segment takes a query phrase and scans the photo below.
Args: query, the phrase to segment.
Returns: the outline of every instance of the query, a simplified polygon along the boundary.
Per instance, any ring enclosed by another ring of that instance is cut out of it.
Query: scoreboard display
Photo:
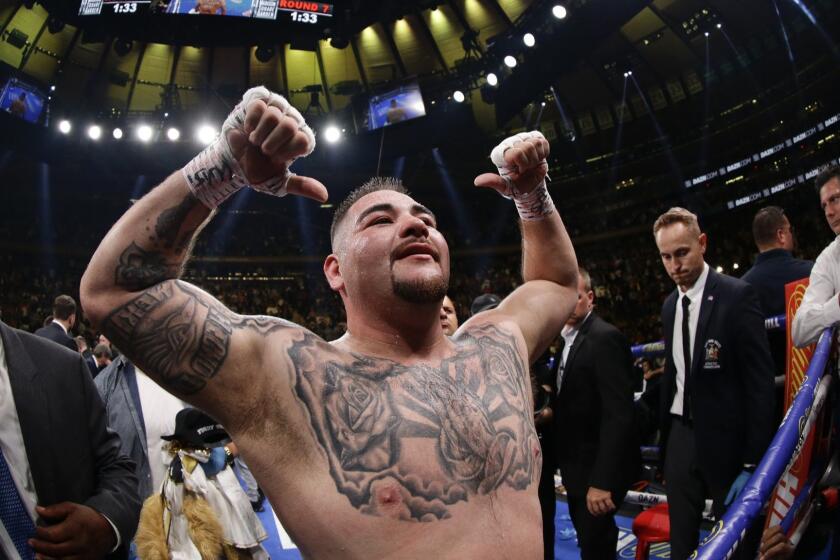
[[[302,0],[80,0],[79,16],[126,15],[143,13],[157,15],[183,14],[188,15],[238,17],[274,21],[288,21],[295,24],[316,25],[333,16],[334,8],[332,4]]]

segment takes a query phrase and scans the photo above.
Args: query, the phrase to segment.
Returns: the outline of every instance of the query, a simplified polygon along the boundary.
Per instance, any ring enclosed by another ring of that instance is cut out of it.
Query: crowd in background
[[[288,319],[304,326],[328,340],[341,336],[346,328],[343,308],[339,296],[330,290],[323,276],[317,254],[307,261],[282,263],[210,262],[202,260],[204,246],[200,245],[195,250],[196,259],[188,266],[185,278],[205,289],[238,313],[271,315]],[[662,302],[674,286],[661,267],[646,214],[636,216],[635,227],[619,229],[601,239],[576,244],[578,259],[591,273],[598,312],[616,326],[635,344],[661,339],[660,312]],[[39,260],[12,252],[0,258],[0,308],[4,322],[30,332],[39,328],[50,314],[54,295],[65,293],[77,297],[79,280],[87,262],[82,256],[63,256],[60,250],[55,254],[55,267],[47,267]],[[470,302],[481,293],[507,294],[521,283],[520,255],[514,246],[485,247],[480,251],[465,251],[456,235],[448,235],[452,256],[450,293],[460,317],[468,317]],[[725,273],[738,277],[750,267],[757,252],[750,229],[751,217],[760,206],[755,203],[740,210],[701,218],[710,241],[706,261],[712,266],[722,266]],[[815,194],[805,185],[771,202],[784,207],[795,229],[799,256],[813,260],[830,239],[830,233],[819,211]],[[267,242],[262,229],[251,231],[247,223],[237,225],[239,235],[263,240],[258,253],[263,255],[286,254],[292,243],[279,243],[276,237]],[[96,333],[90,330],[83,318],[77,330],[94,347]],[[277,236],[294,237],[293,228],[275,226]],[[567,216],[568,221],[576,222],[575,216]]]

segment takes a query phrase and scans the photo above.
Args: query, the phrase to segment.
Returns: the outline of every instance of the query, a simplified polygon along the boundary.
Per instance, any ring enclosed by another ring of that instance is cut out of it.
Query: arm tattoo
[[[120,256],[115,271],[115,284],[130,290],[140,290],[171,278],[178,277],[181,266],[167,263],[163,254],[159,252],[144,250],[133,241],[129,246]]]
[[[187,252],[201,223],[190,223],[190,215],[200,204],[192,195],[188,195],[177,205],[162,211],[157,218],[153,236],[147,238],[152,247],[142,248],[135,240],[122,252],[115,270],[115,284],[130,290],[141,290],[168,279],[179,277],[183,269],[184,256]]]
[[[308,333],[292,344],[288,352],[295,369],[295,393],[307,410],[314,436],[325,455],[338,490],[362,513],[415,521],[432,521],[452,517],[448,507],[476,495],[489,495],[503,486],[522,491],[539,478],[541,458],[526,381],[526,366],[516,349],[515,338],[493,326],[484,326],[460,336],[456,355],[437,366],[404,366],[388,360],[353,355],[351,361],[326,358],[318,338]]]
[[[235,329],[252,329],[265,336],[277,330],[290,328],[291,323],[267,317],[241,317],[233,313],[217,301],[185,283],[172,280],[157,284],[110,314],[103,323],[103,330],[119,348],[167,387],[184,395],[194,394],[204,388],[209,380],[216,375],[228,356],[232,334]]]
[[[180,254],[190,245],[195,229],[191,228],[181,231],[182,227],[191,211],[200,203],[192,195],[188,195],[178,205],[163,211],[158,217],[155,229],[155,233],[158,239],[166,249],[174,249],[176,253]]]

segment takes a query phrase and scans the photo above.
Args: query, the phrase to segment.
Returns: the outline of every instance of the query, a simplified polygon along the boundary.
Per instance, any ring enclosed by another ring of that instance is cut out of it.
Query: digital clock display
[[[319,18],[328,17],[332,17],[333,13],[333,5],[319,2],[311,2],[304,0],[279,0],[278,10],[288,12],[291,20],[296,23],[311,24],[315,24],[319,23]]]

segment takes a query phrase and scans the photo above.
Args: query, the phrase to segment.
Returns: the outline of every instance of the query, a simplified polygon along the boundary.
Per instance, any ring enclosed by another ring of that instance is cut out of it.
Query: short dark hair
[[[70,318],[70,316],[76,313],[76,302],[70,295],[60,295],[55,298],[53,305],[53,315],[55,319],[66,320]]]
[[[348,195],[338,206],[334,213],[330,230],[330,234],[331,244],[334,251],[335,245],[335,235],[339,225],[352,205],[360,199],[368,194],[379,191],[388,190],[407,195],[411,195],[399,178],[377,176],[370,179],[363,184],[352,191]]]
[[[111,360],[112,356],[111,349],[105,344],[100,343],[96,346],[93,352],[93,356],[100,358],[106,357]]]
[[[825,184],[831,180],[835,178],[840,179],[840,165],[830,165],[818,174],[815,180],[815,187],[818,193]]]
[[[777,206],[769,206],[760,209],[756,214],[753,221],[752,229],[754,240],[758,248],[760,249],[774,243],[776,239],[776,232],[784,227],[787,220],[783,209]]]

